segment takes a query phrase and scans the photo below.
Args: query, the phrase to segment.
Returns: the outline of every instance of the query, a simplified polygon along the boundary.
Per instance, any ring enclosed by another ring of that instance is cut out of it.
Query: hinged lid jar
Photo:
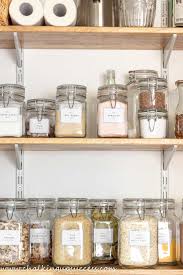
[[[179,98],[179,99],[176,110],[176,115],[175,130],[175,134],[176,138],[183,138],[183,80],[179,80],[174,84],[176,84],[178,92]]]
[[[56,104],[56,117],[55,136],[58,137],[85,137],[86,135],[86,103],[87,89],[85,86],[68,84],[69,85],[62,85],[57,87]]]

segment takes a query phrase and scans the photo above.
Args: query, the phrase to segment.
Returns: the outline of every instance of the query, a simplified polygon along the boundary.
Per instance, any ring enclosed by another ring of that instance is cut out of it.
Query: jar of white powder
[[[24,121],[24,109],[25,89],[23,86],[14,84],[3,84],[1,85],[0,86],[0,137],[20,137],[24,134],[25,130]]]

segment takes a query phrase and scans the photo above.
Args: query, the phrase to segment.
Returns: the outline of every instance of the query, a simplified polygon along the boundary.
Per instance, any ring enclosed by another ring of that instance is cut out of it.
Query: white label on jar
[[[110,229],[94,229],[94,243],[108,244],[112,244],[113,242],[113,229],[109,228]]]
[[[150,245],[150,232],[148,231],[137,231],[133,230],[129,232],[129,242],[130,246],[136,246],[149,247]]]
[[[20,113],[19,108],[12,107],[8,108],[2,108],[1,106],[0,111],[0,122],[16,122],[18,121],[18,117],[19,113]]]
[[[79,230],[63,230],[62,233],[62,245],[65,246],[81,246],[82,244],[82,232]]]
[[[40,229],[31,229],[30,232],[30,242],[33,244],[45,243],[49,244],[50,242],[50,233],[49,229],[42,228]]]
[[[69,108],[68,104],[66,103],[62,103],[60,107],[60,117],[61,123],[81,123],[82,117],[82,105],[79,103],[74,103],[74,104],[73,108]]]
[[[125,121],[125,116],[126,108],[104,108],[104,123],[121,123]]]
[[[19,246],[20,244],[20,230],[0,230],[0,245],[3,246]]]
[[[175,24],[183,24],[183,1],[181,0],[179,1],[175,0]]]
[[[49,119],[46,119],[46,118],[39,121],[37,118],[31,118],[30,120],[29,129],[30,133],[35,134],[49,134]]]
[[[170,229],[169,231],[168,222],[159,222],[158,225],[158,243],[161,244],[167,244],[171,243],[172,236],[172,232]]]

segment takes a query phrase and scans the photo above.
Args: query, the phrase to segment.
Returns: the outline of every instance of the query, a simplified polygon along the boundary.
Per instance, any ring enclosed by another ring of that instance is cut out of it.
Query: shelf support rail
[[[21,45],[18,34],[19,33],[15,32],[13,33],[14,39],[14,41],[16,53],[16,83],[22,85],[24,84],[24,64],[23,60],[24,62],[23,50],[21,46]]]
[[[162,73],[162,77],[167,79],[168,77],[168,66],[171,55],[174,48],[177,37],[177,34],[172,34],[170,39],[169,40],[167,44],[163,50],[163,56]]]
[[[23,157],[23,153],[24,153],[21,145],[17,144],[15,144],[15,148],[16,164],[16,198],[23,198],[24,196],[24,172]]]
[[[176,144],[169,149],[165,150],[162,151],[162,158],[161,171],[162,175],[161,188],[161,198],[164,199],[168,199],[169,195],[169,166],[176,151],[178,146]]]

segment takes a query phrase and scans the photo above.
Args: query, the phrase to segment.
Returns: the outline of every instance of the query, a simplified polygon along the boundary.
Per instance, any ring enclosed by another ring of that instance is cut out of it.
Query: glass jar
[[[146,215],[145,200],[141,199],[124,199],[123,202],[123,209],[124,213],[119,223],[119,242],[118,257],[120,265],[129,268],[141,268],[145,267],[148,268],[156,265],[158,260],[158,223],[156,218],[152,215]]]
[[[140,137],[143,138],[165,138],[167,137],[167,133],[168,115],[167,111],[162,112],[152,111],[147,111],[141,112],[139,111],[138,115],[139,119],[140,129]]]
[[[77,85],[62,85],[57,87],[56,106],[56,115],[55,136],[58,137],[85,137],[86,135],[86,88],[85,86]]]
[[[183,216],[181,216],[179,228],[180,240],[180,259],[182,265],[183,263]],[[183,211],[183,199],[182,201],[182,213]]]
[[[104,200],[90,200],[91,214],[93,225],[93,263],[99,264],[108,263],[114,263],[117,258],[118,238],[118,220],[115,214],[116,210],[117,204],[116,200]]]
[[[183,25],[183,2],[180,0],[173,0],[173,4],[174,16],[174,25],[177,27],[182,27]]]
[[[127,99],[127,90],[126,86],[122,85],[115,84],[115,71],[107,71],[107,85],[103,86],[98,89],[98,112],[97,116],[98,126],[98,137],[128,137],[128,132]]]
[[[175,82],[177,83],[176,84],[178,91],[179,95],[179,99],[178,104],[176,110],[176,115],[175,130],[175,134],[176,138],[183,138],[183,80],[179,80]]]
[[[25,132],[24,119],[25,107],[24,103],[25,95],[25,89],[23,86],[14,84],[3,84],[1,85],[0,86],[0,137],[19,137],[23,136]]]
[[[32,265],[38,264],[42,265],[51,263],[51,251],[52,243],[51,245],[52,231],[52,222],[55,215],[56,205],[55,200],[53,199],[46,199],[42,198],[44,199],[29,199],[29,205],[30,227],[30,261]]]
[[[176,264],[177,258],[177,233],[176,235],[177,229],[178,219],[175,214],[175,201],[171,199],[167,200],[160,200],[156,199],[152,200],[151,199],[146,201],[147,212],[150,214],[154,215],[158,220],[158,252],[159,264],[172,265]]]
[[[32,99],[27,101],[27,111],[26,128],[26,132],[28,136],[35,137],[52,137],[54,136],[55,116],[55,102],[54,100],[46,99]]]
[[[29,221],[27,217],[27,201],[22,199],[0,199],[0,266],[26,266],[29,262]]]
[[[58,199],[57,204],[57,216],[54,221],[53,230],[53,243],[52,250],[53,248],[52,256],[53,264],[59,266],[86,266],[90,264],[92,260],[92,222],[88,214],[88,201],[85,199]]]

